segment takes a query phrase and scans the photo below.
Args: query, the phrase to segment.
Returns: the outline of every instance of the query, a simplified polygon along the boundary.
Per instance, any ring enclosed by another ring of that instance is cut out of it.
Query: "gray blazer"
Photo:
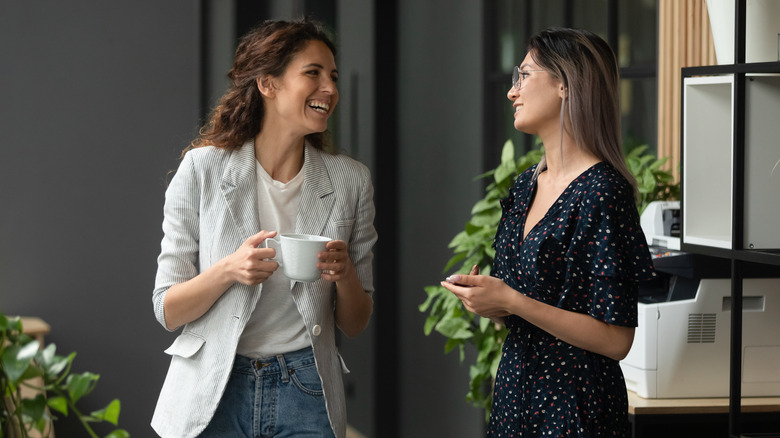
[[[166,292],[171,286],[188,280],[236,250],[247,238],[260,231],[256,190],[254,143],[250,142],[233,152],[208,146],[191,150],[184,157],[166,192],[161,250],[153,295],[154,312],[158,321],[165,327],[163,304]],[[187,325],[166,352],[172,359],[152,421],[152,426],[161,437],[194,437],[201,433],[213,416],[228,380],[239,338],[262,292],[262,285],[250,286],[236,283],[223,294],[206,314]],[[368,168],[345,156],[323,153],[307,145],[305,149],[306,170],[296,228],[297,233],[317,234],[348,242],[350,255],[364,290],[373,294],[372,263],[372,248],[377,238],[374,224],[373,188]],[[342,373],[346,371],[335,345],[334,301],[336,296],[335,283],[319,280],[312,283],[294,282],[291,293],[311,337],[317,369],[322,381],[328,414],[335,436],[341,438],[346,435],[346,417]]]

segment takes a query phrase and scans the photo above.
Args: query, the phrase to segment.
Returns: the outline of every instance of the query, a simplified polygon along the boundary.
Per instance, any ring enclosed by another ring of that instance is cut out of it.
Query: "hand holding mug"
[[[272,238],[276,235],[276,231],[262,231],[250,237],[231,255],[221,261],[226,271],[233,281],[252,286],[262,283],[276,271],[278,264],[272,260],[267,260],[274,257],[274,249],[259,247],[266,239]]]
[[[287,277],[293,280],[303,282],[313,282],[325,278],[319,265],[320,255],[328,251],[327,245],[333,242],[330,238],[322,236],[303,234],[286,234],[280,234],[279,239],[267,239],[264,243],[265,247],[276,249],[275,259]]]
[[[322,271],[322,278],[329,281],[336,282],[341,280],[354,272],[354,266],[348,254],[348,246],[346,242],[339,240],[332,240],[326,244],[327,251],[319,253],[319,262],[316,267]]]

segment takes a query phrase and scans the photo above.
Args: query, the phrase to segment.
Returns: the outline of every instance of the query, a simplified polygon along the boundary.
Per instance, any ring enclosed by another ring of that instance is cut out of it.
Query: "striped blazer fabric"
[[[166,327],[163,306],[165,295],[170,286],[189,280],[235,251],[246,239],[260,231],[257,195],[256,162],[253,141],[233,151],[209,147],[191,149],[184,157],[166,192],[161,249],[153,294],[153,309],[158,322]],[[226,291],[202,317],[184,326],[180,334],[166,351],[172,359],[152,420],[152,426],[161,437],[194,438],[205,429],[216,409],[229,377],[239,338],[262,292],[262,285],[250,286],[236,283]],[[377,239],[374,223],[373,187],[368,169],[357,161],[344,156],[327,154],[307,145],[305,149],[304,181],[296,224],[296,233],[316,234],[347,242],[350,256],[365,291],[373,294],[372,249]],[[336,349],[334,308],[335,284],[321,279],[312,283],[292,282],[291,293],[311,338],[317,369],[322,381],[328,414],[336,437],[343,438],[346,433],[346,417],[342,373],[347,371]]]

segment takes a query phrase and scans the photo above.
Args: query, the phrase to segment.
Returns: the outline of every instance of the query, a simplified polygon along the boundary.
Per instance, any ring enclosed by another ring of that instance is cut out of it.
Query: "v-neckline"
[[[527,206],[523,214],[522,222],[521,235],[522,238],[521,243],[525,242],[527,238],[538,226],[544,222],[550,214],[552,210],[560,204],[563,197],[572,190],[572,185],[585,175],[591,172],[596,166],[600,165],[604,161],[599,161],[586,169],[573,179],[564,189],[553,202],[547,210],[535,224],[526,232],[528,214],[530,210],[536,194],[538,186],[538,177],[534,180],[526,202]]]

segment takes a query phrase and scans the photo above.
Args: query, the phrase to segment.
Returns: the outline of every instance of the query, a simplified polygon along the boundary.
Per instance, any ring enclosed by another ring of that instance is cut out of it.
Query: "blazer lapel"
[[[320,151],[308,145],[305,148],[305,177],[296,224],[296,233],[321,235],[326,225],[335,201],[334,190]]]
[[[240,148],[231,152],[229,159],[222,178],[221,189],[231,215],[242,236],[246,239],[260,231],[259,217],[257,204],[256,187],[256,161],[254,153],[254,141],[249,141]]]

